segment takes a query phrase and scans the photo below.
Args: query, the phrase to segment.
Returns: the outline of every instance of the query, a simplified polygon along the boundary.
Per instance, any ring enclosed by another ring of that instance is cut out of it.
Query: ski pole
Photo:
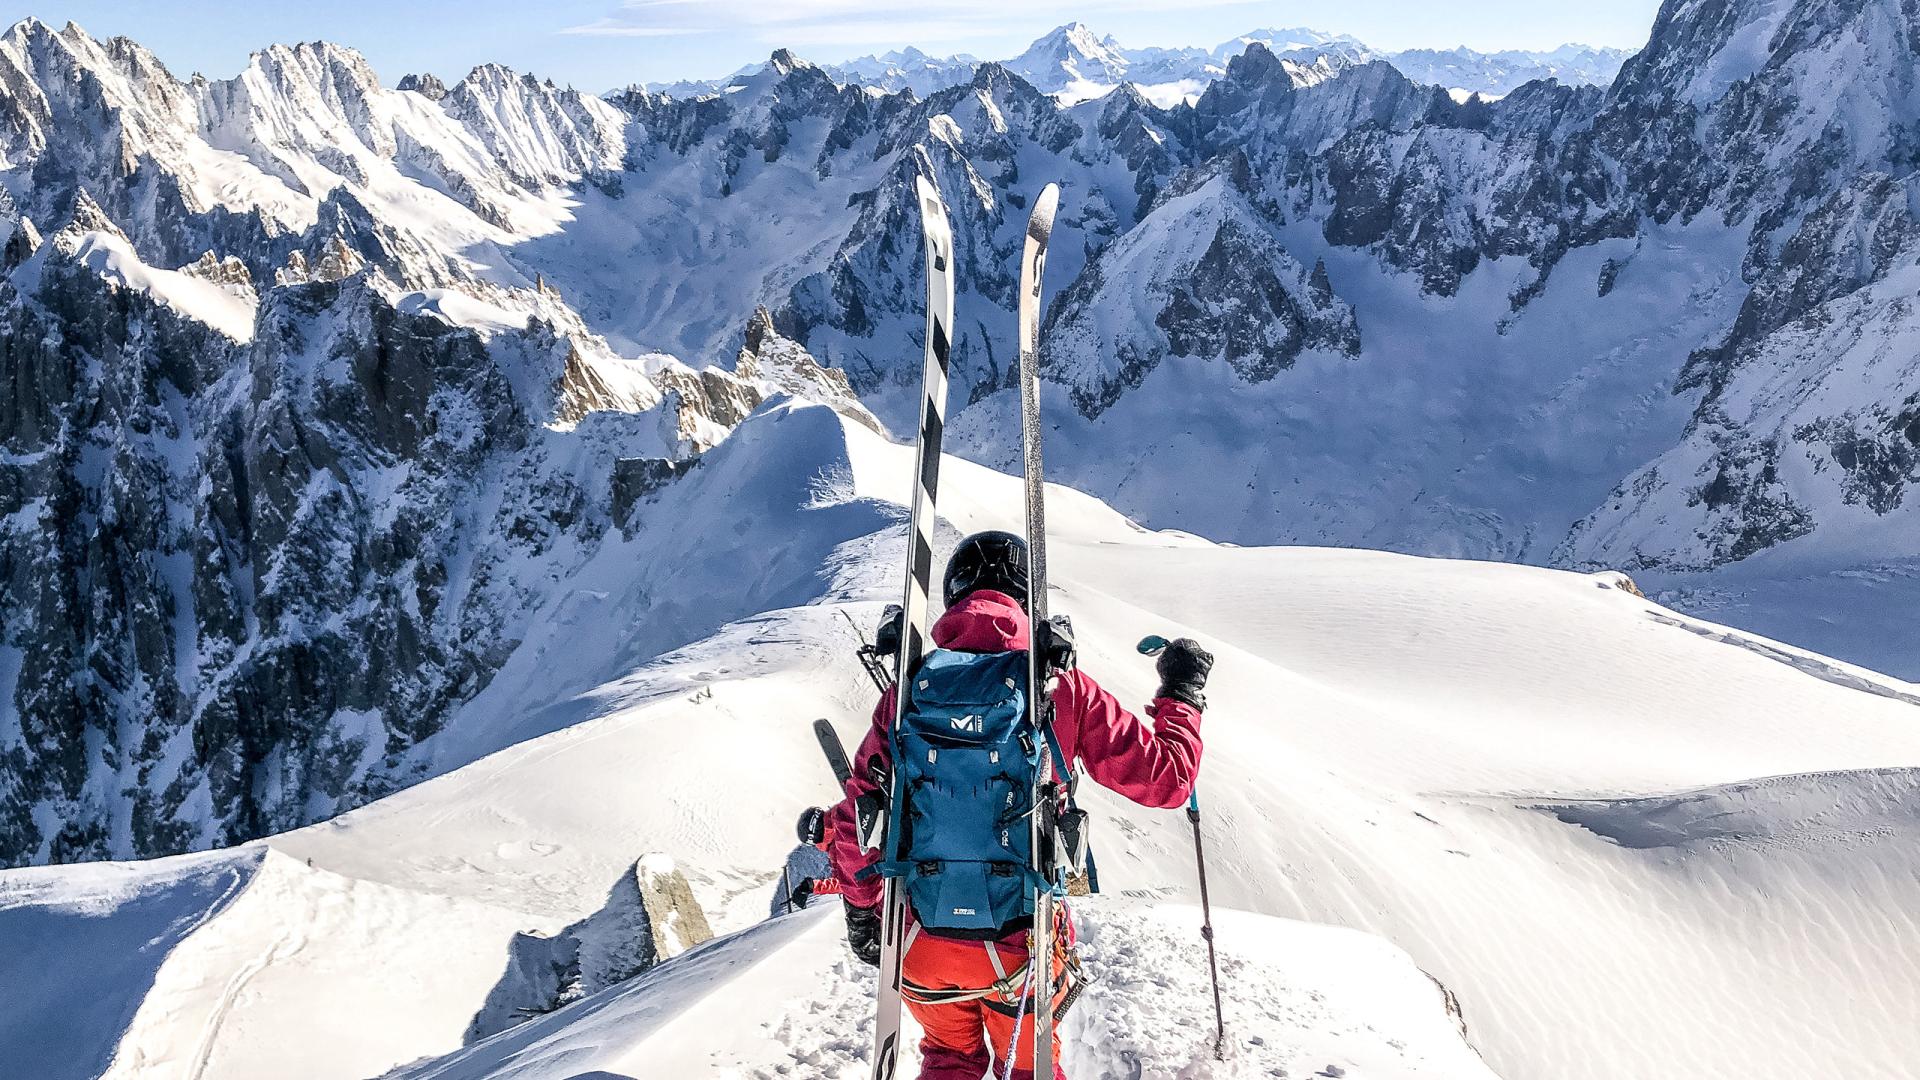
[[[1200,812],[1197,785],[1190,796],[1186,813],[1193,826],[1203,919],[1202,934],[1208,946],[1210,971],[1216,1016],[1215,1059],[1225,1060],[1225,1040],[1224,1019],[1214,934],[1211,918],[1206,868],[1200,823]]]
[[[1202,935],[1208,945],[1209,963],[1216,1017],[1215,1060],[1225,1060],[1225,1043],[1224,1016],[1220,986],[1214,932],[1211,920],[1210,903],[1200,819],[1197,783],[1190,793],[1187,812],[1193,831],[1203,918]],[[1139,642],[1137,649],[1142,655],[1159,656],[1170,644],[1166,638],[1156,635],[1150,635]]]

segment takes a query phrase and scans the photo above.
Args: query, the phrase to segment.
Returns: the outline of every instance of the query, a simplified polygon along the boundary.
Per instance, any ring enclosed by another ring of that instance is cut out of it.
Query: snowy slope
[[[1443,992],[1393,947],[1363,934],[1235,912],[1217,917],[1224,974],[1236,991],[1228,1016],[1230,1053],[1224,1062],[1213,1061],[1214,1022],[1203,951],[1197,947],[1198,908],[1101,899],[1083,906],[1083,951],[1099,975],[1062,1024],[1062,1066],[1075,1077],[1185,1077],[1200,1080],[1304,1075],[1491,1080],[1494,1075],[1467,1047],[1445,1009]],[[775,1076],[827,1079],[863,1073],[874,975],[846,953],[837,903],[771,921],[682,958],[613,991],[442,1060],[398,1071],[394,1080],[526,1080],[591,1076]],[[909,1076],[919,1056],[910,1043],[901,1066]]]
[[[1920,688],[1659,609],[1603,575],[1331,550],[1233,548],[1139,528],[1087,496],[1054,490],[1056,606],[1077,618],[1084,666],[1130,703],[1147,697],[1154,677],[1131,645],[1144,632],[1193,632],[1219,652],[1202,778],[1216,905],[1346,926],[1384,936],[1457,996],[1469,1042],[1501,1077],[1576,1080],[1670,1071],[1697,1076],[1895,1075],[1917,1046],[1920,879]],[[131,970],[103,972],[102,1003],[68,1046],[138,1077],[248,1076],[270,1057],[315,1062],[307,1076],[354,1076],[460,1050],[459,1024],[490,999],[515,931],[551,932],[602,907],[625,866],[650,849],[673,854],[723,932],[757,920],[799,806],[831,797],[805,721],[826,714],[853,738],[869,699],[839,606],[870,622],[894,588],[901,543],[893,499],[908,468],[907,451],[825,410],[770,406],[735,433],[790,478],[755,490],[751,472],[690,474],[687,497],[751,507],[821,568],[787,604],[646,664],[614,645],[628,598],[583,575],[577,602],[549,607],[501,678],[551,709],[465,713],[444,735],[448,763],[472,763],[340,818],[237,853],[141,867],[40,868],[0,874],[0,936],[79,956],[154,937]],[[828,1075],[862,1044],[862,1011],[827,914],[741,937],[423,1072],[422,1076],[646,1074],[632,1063],[699,1030],[726,1030],[721,1059],[675,1075]],[[1235,998],[1247,1062],[1300,1075],[1332,1063],[1361,1075],[1481,1075],[1448,1044],[1438,999],[1392,952],[1374,942],[1229,915],[1220,932],[1250,993]],[[1198,972],[1158,955],[1190,937],[1191,912],[1108,906],[1088,915],[1113,977],[1078,1023],[1115,1025],[1074,1035],[1084,1075],[1129,1075],[1091,1054],[1131,1046],[1175,1076],[1188,1046],[1141,1019],[1171,1009],[1197,1019]],[[1095,791],[1096,846],[1107,891],[1155,903],[1191,898],[1191,846],[1182,814],[1137,809]],[[942,488],[951,531],[1014,524],[1021,510],[1016,480],[954,460]],[[6,1012],[0,1043],[46,1057],[45,1031],[61,1030],[60,977],[29,954],[6,971],[27,1005]],[[695,596],[741,569],[724,557],[681,561],[673,587]],[[1164,965],[1182,971],[1166,1006],[1137,997],[1132,985]],[[1379,972],[1347,994],[1315,956],[1318,934],[1331,967]],[[318,917],[339,929],[294,943],[281,936]],[[1433,1070],[1421,1073],[1385,1039],[1399,1040]],[[365,1050],[328,1032],[369,1028]],[[156,889],[96,885],[103,878],[162,882]],[[312,1001],[325,999],[329,1028],[312,1026]]]

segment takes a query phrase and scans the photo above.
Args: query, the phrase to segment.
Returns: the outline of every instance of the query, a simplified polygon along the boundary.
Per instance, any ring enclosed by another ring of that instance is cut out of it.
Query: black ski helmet
[[[797,821],[797,834],[801,844],[818,845],[825,838],[825,811],[818,807],[808,807]]]
[[[1029,603],[1029,553],[1026,541],[1017,534],[998,530],[976,533],[964,538],[954,551],[947,565],[943,582],[944,602],[950,607],[967,594],[982,589],[989,589],[1009,595],[1024,608]]]

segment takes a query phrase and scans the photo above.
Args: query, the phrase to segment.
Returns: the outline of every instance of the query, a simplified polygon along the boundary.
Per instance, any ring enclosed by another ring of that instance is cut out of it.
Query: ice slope
[[[1234,912],[1216,918],[1225,975],[1236,991],[1230,1005],[1227,1061],[1213,1061],[1214,1024],[1197,908],[1103,899],[1085,906],[1084,954],[1100,974],[1064,1021],[1062,1064],[1072,1077],[1168,1077],[1216,1080],[1280,1076],[1489,1079],[1495,1075],[1469,1049],[1445,1009],[1445,993],[1389,944],[1351,931]],[[846,953],[837,902],[770,921],[673,961],[621,987],[435,1062],[397,1071],[393,1080],[504,1080],[720,1076],[818,1079],[864,1076],[874,975]],[[917,1039],[901,1066],[909,1076],[918,1063]]]
[[[1089,496],[1053,489],[1055,607],[1076,617],[1084,666],[1130,704],[1150,695],[1154,675],[1132,646],[1145,633],[1191,632],[1219,653],[1201,777],[1217,906],[1361,929],[1389,940],[1456,995],[1470,1044],[1506,1080],[1613,1080],[1624,1075],[1893,1077],[1920,1054],[1920,922],[1920,688],[1668,611],[1629,592],[1624,578],[1353,551],[1237,548],[1138,527]],[[85,1028],[61,1045],[61,1060],[115,1061],[116,1077],[243,1077],[277,1059],[283,1076],[358,1077],[462,1051],[461,1025],[494,993],[514,933],[548,933],[599,908],[624,868],[646,850],[673,854],[723,933],[753,924],[790,840],[794,809],[833,796],[806,721],[828,715],[853,739],[871,702],[841,609],[870,624],[897,586],[908,450],[823,410],[770,405],[732,436],[785,477],[753,487],[753,470],[694,469],[654,505],[684,529],[670,562],[601,563],[554,587],[490,711],[460,716],[445,738],[445,774],[338,819],[223,856],[257,866],[240,897],[175,868],[214,861],[0,873],[0,940],[37,943],[3,972],[23,1003],[0,1014],[0,1049],[47,1058],[46,1032],[66,1030],[64,974],[44,957],[103,958]],[[826,920],[760,930],[445,1063],[447,1077],[524,1062],[529,1075],[827,1075],[862,1040],[860,994],[846,987]],[[1183,1045],[1138,1017],[1199,1016],[1197,967],[1161,999],[1127,995],[1154,955],[1124,956],[1123,942],[1190,938],[1190,913],[1108,907],[1118,895],[1154,905],[1192,900],[1191,840],[1182,814],[1143,810],[1089,789],[1106,900],[1088,912],[1091,938],[1110,952],[1111,997],[1090,1000],[1074,1053],[1115,1046],[1177,1056]],[[1386,1052],[1363,1030],[1335,1051],[1337,1031],[1427,1022],[1389,1003],[1357,1017],[1304,941],[1315,932],[1229,915],[1220,931],[1231,952],[1270,943],[1279,962],[1247,954],[1235,1009],[1325,996],[1324,1017],[1277,1011],[1250,1061],[1308,1076],[1308,1056]],[[655,658],[619,612],[636,598],[715,593],[783,605]],[[942,544],[973,528],[1016,526],[1022,510],[1017,480],[955,459],[944,474]],[[702,1059],[685,1072],[634,1072],[631,1055],[685,1042],[715,1032],[732,1064]],[[1081,1075],[1200,1076],[1164,1056],[1130,1067],[1079,1056]],[[716,542],[744,514],[750,536],[780,536],[761,557]],[[1384,975],[1354,992],[1412,1002],[1417,981]],[[776,954],[699,1001],[701,981]],[[96,874],[150,883],[86,899]],[[1403,1040],[1422,1054],[1446,1053],[1415,1030]],[[118,942],[153,940],[132,962]],[[1335,966],[1383,947],[1360,941]],[[791,1012],[754,1014],[770,996]]]

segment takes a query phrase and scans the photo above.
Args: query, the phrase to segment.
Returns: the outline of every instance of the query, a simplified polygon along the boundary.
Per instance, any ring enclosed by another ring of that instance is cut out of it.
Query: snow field
[[[1233,548],[1139,528],[1090,496],[1051,491],[1053,606],[1075,617],[1083,666],[1133,706],[1153,692],[1152,663],[1133,650],[1144,633],[1192,633],[1217,653],[1200,789],[1237,1054],[1224,1072],[1193,1056],[1211,1016],[1193,911],[1194,861],[1184,814],[1142,809],[1085,785],[1106,898],[1086,907],[1089,947],[1108,973],[1076,1011],[1066,1063],[1081,1077],[1500,1076],[1510,1080],[1596,1080],[1668,1072],[1702,1077],[1895,1076],[1920,1054],[1920,924],[1920,719],[1914,686],[1669,612],[1626,591],[1623,578],[1337,550]],[[897,504],[911,453],[824,409],[772,404],[653,504],[633,547],[614,545],[533,616],[520,654],[442,738],[440,776],[340,818],[212,859],[258,861],[241,895],[162,863],[0,873],[0,915],[66,957],[101,957],[91,1023],[59,1046],[143,1080],[260,1076],[266,1062],[300,1062],[296,1076],[359,1077],[405,1066],[422,1076],[857,1076],[870,999],[825,911],[756,927],[800,807],[834,797],[808,723],[825,715],[853,742],[872,704],[841,609],[869,629],[897,588],[902,546]],[[463,1049],[464,1026],[496,987],[514,933],[550,932],[598,909],[632,861],[651,850],[673,855],[721,933],[751,928],[561,1012]],[[966,531],[1018,524],[1019,481],[956,459],[943,474],[941,545]],[[743,606],[775,589],[784,602],[661,655],[673,625],[627,626],[642,597]],[[27,988],[0,1041],[44,1061],[66,996],[46,965],[22,961],[6,971]],[[1439,993],[1421,969],[1452,991],[1477,1061],[1460,1044]],[[1294,928],[1261,916],[1305,919],[1348,929]],[[155,941],[129,969],[125,941]],[[153,885],[100,890],[102,874]]]

